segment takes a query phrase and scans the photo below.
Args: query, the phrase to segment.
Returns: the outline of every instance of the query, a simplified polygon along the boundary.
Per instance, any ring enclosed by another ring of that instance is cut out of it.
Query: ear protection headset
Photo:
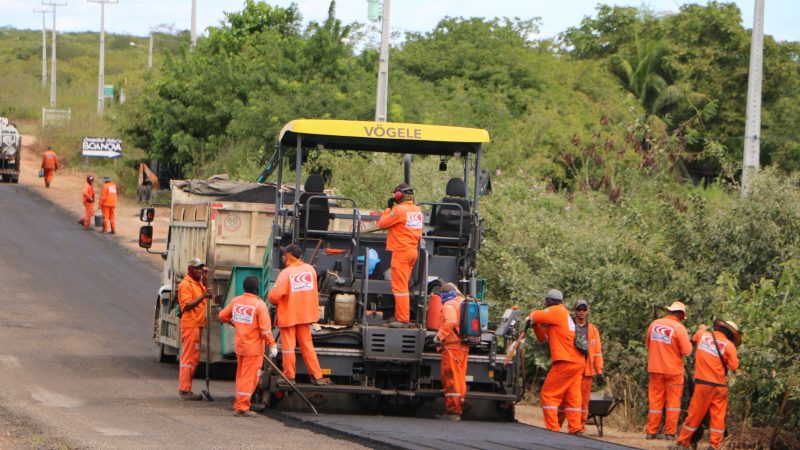
[[[403,192],[400,190],[396,190],[394,194],[394,197],[395,201],[399,201],[401,200],[403,196]]]

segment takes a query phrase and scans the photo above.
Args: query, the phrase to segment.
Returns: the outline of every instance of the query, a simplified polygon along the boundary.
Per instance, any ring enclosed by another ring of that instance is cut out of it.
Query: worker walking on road
[[[206,325],[206,301],[213,296],[211,292],[203,283],[203,272],[206,268],[205,264],[198,258],[194,258],[189,262],[187,274],[178,286],[178,297],[180,314],[181,351],[179,373],[179,400],[197,401],[202,399],[201,395],[192,393],[192,382],[200,357],[202,328]]]
[[[461,420],[467,390],[466,381],[469,345],[461,341],[459,329],[461,305],[464,300],[463,294],[450,282],[441,287],[442,315],[441,325],[435,337],[434,341],[441,353],[441,376],[445,398],[445,414],[436,417],[440,419]]]
[[[676,301],[666,308],[669,313],[663,318],[653,321],[648,328],[646,336],[646,345],[648,349],[648,361],[649,383],[648,391],[649,403],[648,419],[645,429],[647,439],[659,439],[658,431],[664,410],[666,406],[666,415],[663,428],[663,439],[676,439],[678,419],[681,411],[681,400],[684,383],[684,363],[683,358],[691,354],[691,345],[686,328],[681,322],[686,319],[686,309],[683,303]]]
[[[89,229],[91,225],[91,222],[94,216],[94,208],[95,194],[93,186],[94,177],[91,175],[86,176],[86,183],[84,186],[82,194],[82,201],[85,209],[84,216],[80,221],[84,228],[85,229]]]
[[[48,189],[54,177],[55,171],[58,170],[59,165],[58,162],[58,158],[52,147],[48,146],[44,153],[42,157],[41,169],[43,172],[45,185]]]
[[[235,386],[234,416],[243,417],[250,417],[255,416],[254,412],[250,411],[250,400],[258,384],[263,364],[263,357],[265,345],[269,347],[270,358],[274,359],[277,355],[277,347],[271,331],[272,327],[270,316],[265,302],[258,296],[260,281],[257,276],[247,276],[243,282],[244,294],[233,298],[230,302],[219,314],[220,321],[224,323],[232,323],[235,329],[234,348],[237,358],[237,368]]]
[[[100,202],[103,218],[103,233],[108,232],[110,226],[110,234],[115,234],[116,225],[115,212],[117,201],[117,187],[110,177],[104,177],[104,184],[101,193]]]
[[[728,395],[727,376],[729,370],[735,372],[739,366],[737,348],[741,342],[741,334],[737,325],[730,321],[714,320],[713,331],[708,331],[706,325],[701,325],[692,339],[696,347],[695,355],[694,390],[690,403],[688,414],[685,420],[676,446],[670,446],[669,449],[689,449],[692,436],[699,427],[706,415],[710,412],[709,440],[712,449],[720,449],[724,434]]]
[[[563,306],[563,293],[556,289],[550,289],[545,296],[545,310],[532,310],[525,322],[529,325],[533,325],[534,331],[539,341],[549,343],[550,352],[552,363],[541,390],[541,399],[546,429],[559,432],[558,408],[563,405],[564,412],[568,423],[569,434],[581,434],[581,383],[585,365],[585,356],[575,347],[576,326],[568,310]]]
[[[395,302],[395,326],[404,326],[410,322],[410,305],[409,282],[412,270],[418,257],[418,245],[422,235],[423,223],[423,215],[421,211],[414,203],[414,192],[412,187],[405,183],[400,183],[395,189],[393,196],[389,198],[386,208],[377,222],[379,228],[388,230],[386,249],[392,253],[391,266],[391,287]]]
[[[586,356],[586,363],[581,382],[581,432],[585,432],[585,425],[588,419],[589,412],[588,408],[593,380],[602,383],[604,378],[603,371],[603,358],[601,341],[599,331],[595,325],[588,320],[589,310],[589,304],[587,300],[581,299],[577,299],[573,307],[574,313],[574,319],[576,326],[576,332],[585,335],[588,348],[588,353]],[[566,405],[563,401],[559,411],[559,425],[563,424],[565,417],[565,411]]]
[[[283,249],[283,257],[284,268],[277,277],[275,284],[268,293],[269,303],[276,305],[277,311],[276,323],[280,330],[283,372],[289,380],[294,380],[296,375],[296,360],[295,349],[298,344],[312,383],[316,385],[330,384],[330,380],[323,376],[313,344],[310,324],[318,321],[320,316],[316,270],[301,260],[302,249],[294,243]]]

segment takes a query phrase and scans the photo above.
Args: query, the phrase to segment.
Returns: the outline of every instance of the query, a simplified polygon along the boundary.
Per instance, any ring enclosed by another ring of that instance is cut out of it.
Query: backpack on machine
[[[461,304],[459,326],[459,336],[463,342],[474,343],[480,342],[481,333],[480,316],[480,304],[475,298],[467,297]]]

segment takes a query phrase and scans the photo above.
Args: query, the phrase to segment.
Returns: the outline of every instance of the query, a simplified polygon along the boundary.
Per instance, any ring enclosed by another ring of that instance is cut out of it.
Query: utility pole
[[[379,71],[377,85],[377,94],[375,118],[375,122],[387,122],[388,84],[389,56],[390,38],[390,0],[384,0],[383,3],[382,29],[380,54]]]
[[[196,30],[196,0],[192,0],[191,19],[191,49],[194,50],[196,46],[197,37]]]
[[[49,10],[45,9],[40,10],[34,9],[34,12],[42,14],[42,88],[46,88],[47,83],[47,79],[46,44],[46,25],[45,18],[46,14],[50,12]]]
[[[118,4],[120,0],[87,0],[87,1],[101,4],[100,37],[99,63],[98,82],[98,100],[97,109],[98,115],[102,116],[104,113],[104,85],[105,87],[104,78],[104,52],[105,42],[104,19],[105,4]]]
[[[151,30],[149,42],[148,61],[148,69],[152,69],[153,65],[153,59],[154,37],[154,32],[152,31]]]
[[[764,22],[764,12],[765,4],[764,0],[755,0],[754,22],[752,31],[750,57],[746,111],[746,119],[744,141],[744,150],[742,180],[742,192],[745,196],[749,190],[753,178],[759,169],[760,161],[761,102],[762,98],[763,56]]]
[[[52,6],[52,17],[53,21],[52,28],[51,61],[51,81],[50,104],[51,108],[55,108],[57,103],[57,80],[56,73],[57,75],[56,54],[56,38],[57,34],[56,23],[56,11],[58,6],[66,6],[67,2],[63,3],[47,2],[49,3],[42,2],[43,6]]]

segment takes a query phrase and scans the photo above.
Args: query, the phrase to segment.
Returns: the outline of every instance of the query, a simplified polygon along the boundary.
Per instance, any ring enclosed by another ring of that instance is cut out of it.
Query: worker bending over
[[[665,439],[676,439],[678,419],[681,411],[681,400],[684,383],[684,363],[683,358],[691,354],[691,345],[686,328],[681,322],[686,319],[686,309],[683,303],[676,301],[666,308],[668,314],[663,318],[653,321],[648,328],[646,336],[646,345],[648,349],[648,361],[649,383],[648,391],[649,403],[648,419],[645,429],[647,439],[659,439],[658,431],[662,416],[662,411],[666,404],[666,416],[664,420],[663,433]]]
[[[700,325],[692,340],[695,344],[695,385],[687,416],[685,420],[676,446],[670,446],[669,449],[689,449],[692,436],[701,424],[705,416],[710,412],[709,441],[713,449],[720,449],[725,429],[725,420],[728,398],[727,374],[729,370],[735,372],[739,366],[737,348],[741,342],[741,334],[737,325],[730,321],[714,320],[713,331],[708,331],[706,325]]]
[[[41,170],[43,171],[44,181],[47,189],[49,188],[52,181],[54,177],[55,172],[58,168],[59,165],[57,156],[52,147],[48,146],[42,156]]]
[[[110,234],[115,234],[116,223],[115,216],[115,210],[117,203],[117,185],[108,177],[104,177],[104,184],[101,193],[100,202],[103,218],[103,232],[108,232],[110,226]]]
[[[548,342],[552,363],[541,390],[541,399],[546,429],[559,432],[558,408],[563,405],[564,412],[568,423],[568,433],[573,434],[581,434],[581,383],[585,365],[585,358],[575,346],[576,325],[563,303],[563,294],[560,290],[552,289],[545,294],[545,310],[533,310],[526,319],[527,325],[533,325],[534,331],[539,341]]]
[[[576,332],[586,336],[586,341],[588,345],[588,354],[585,355],[586,363],[581,382],[581,432],[585,432],[585,425],[588,419],[588,408],[593,380],[602,383],[603,379],[603,361],[602,348],[599,331],[595,325],[588,320],[589,310],[589,304],[587,300],[581,299],[577,299],[573,307],[574,313],[574,319],[576,326]],[[559,427],[563,424],[565,417],[565,412],[566,404],[562,402],[559,412]]]
[[[296,360],[295,349],[298,344],[312,383],[316,385],[330,384],[330,380],[323,376],[313,344],[311,333],[310,324],[318,321],[320,314],[319,309],[317,279],[315,268],[301,260],[302,249],[294,243],[284,248],[282,257],[284,268],[277,277],[275,284],[269,291],[268,298],[270,303],[277,306],[277,325],[280,331],[283,371],[287,378],[294,381],[296,374]]]
[[[414,203],[414,192],[412,187],[405,183],[400,183],[395,189],[393,196],[389,198],[386,208],[377,222],[379,228],[388,230],[386,249],[392,253],[391,266],[391,287],[395,302],[395,325],[404,326],[410,322],[410,307],[409,280],[418,256],[418,245],[422,235],[423,223],[423,215],[421,211]]]
[[[234,348],[237,358],[237,368],[235,385],[234,416],[241,417],[250,417],[255,416],[254,412],[250,411],[250,399],[258,384],[262,367],[265,345],[269,347],[269,357],[274,359],[277,355],[277,347],[271,332],[272,328],[270,316],[265,302],[258,296],[260,281],[258,277],[248,275],[243,282],[244,294],[233,298],[230,302],[219,314],[220,321],[224,323],[232,323],[235,329]]]
[[[95,194],[93,186],[94,177],[91,175],[86,176],[86,183],[84,186],[82,194],[82,202],[84,206],[84,217],[79,221],[83,226],[85,230],[90,228],[92,219],[94,215],[94,208]]]
[[[459,329],[461,305],[464,300],[463,294],[450,282],[441,287],[442,315],[441,324],[434,340],[437,345],[437,350],[441,351],[441,376],[445,397],[445,414],[436,417],[440,419],[460,420],[463,412],[463,407],[467,390],[466,380],[469,345],[461,341]]]
[[[201,401],[202,395],[192,393],[192,380],[200,358],[201,336],[202,330],[206,323],[206,300],[212,297],[212,293],[203,282],[203,272],[206,268],[205,264],[198,258],[194,258],[189,262],[187,274],[178,286],[178,298],[180,310],[181,351],[179,373],[179,400]]]

